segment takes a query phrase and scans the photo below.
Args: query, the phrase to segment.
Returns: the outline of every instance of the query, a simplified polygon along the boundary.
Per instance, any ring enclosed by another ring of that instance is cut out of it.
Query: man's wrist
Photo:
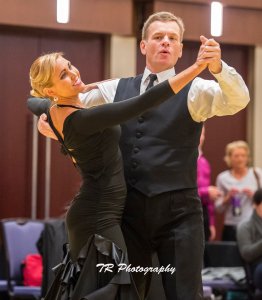
[[[223,69],[222,65],[222,61],[221,61],[215,66],[209,66],[209,71],[213,74],[218,74],[222,72],[222,67]]]

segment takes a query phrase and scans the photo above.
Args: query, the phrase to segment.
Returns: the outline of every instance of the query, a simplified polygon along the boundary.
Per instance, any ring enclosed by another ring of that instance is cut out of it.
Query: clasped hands
[[[208,40],[205,36],[201,35],[200,38],[201,44],[196,61],[198,65],[206,64],[210,72],[214,74],[220,73],[222,71],[221,52],[220,46],[218,42],[216,42],[213,38],[209,39]]]

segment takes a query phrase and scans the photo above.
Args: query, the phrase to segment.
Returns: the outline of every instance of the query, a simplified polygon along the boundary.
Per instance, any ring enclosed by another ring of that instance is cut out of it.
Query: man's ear
[[[141,40],[140,45],[140,50],[143,55],[146,55],[146,41],[145,40]]]
[[[183,57],[182,56],[183,50],[183,43],[181,43],[180,47],[180,51],[179,58]]]

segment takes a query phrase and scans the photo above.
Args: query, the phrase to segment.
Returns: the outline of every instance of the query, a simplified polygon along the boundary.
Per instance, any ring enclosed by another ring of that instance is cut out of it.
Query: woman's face
[[[49,96],[61,98],[71,98],[76,96],[84,90],[85,84],[81,80],[80,74],[77,68],[74,67],[69,61],[62,57],[59,57],[56,62],[54,73],[52,77],[53,86],[51,88],[47,88],[47,92]]]
[[[248,154],[246,150],[247,149],[241,148],[236,148],[232,151],[231,156],[231,165],[233,169],[236,168],[244,168],[248,165],[248,161],[249,159]]]

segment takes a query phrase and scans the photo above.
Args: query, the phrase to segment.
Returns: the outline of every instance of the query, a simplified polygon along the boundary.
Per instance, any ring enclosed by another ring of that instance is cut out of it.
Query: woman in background
[[[211,185],[211,169],[210,165],[208,161],[203,154],[203,146],[205,139],[205,126],[203,126],[200,138],[199,149],[199,155],[197,163],[197,177],[198,193],[202,203],[203,210],[204,226],[205,240],[210,241],[214,240],[216,236],[215,217],[214,202],[221,194],[220,190],[215,186]]]
[[[222,240],[227,241],[236,241],[236,227],[239,223],[248,219],[251,215],[253,210],[252,207],[252,198],[254,193],[258,188],[262,181],[262,170],[258,168],[249,167],[250,157],[250,150],[248,144],[244,141],[239,140],[228,144],[226,147],[225,156],[225,160],[229,168],[228,170],[224,171],[217,176],[216,185],[224,194],[215,203],[217,211],[225,213],[224,224],[222,235]]]

